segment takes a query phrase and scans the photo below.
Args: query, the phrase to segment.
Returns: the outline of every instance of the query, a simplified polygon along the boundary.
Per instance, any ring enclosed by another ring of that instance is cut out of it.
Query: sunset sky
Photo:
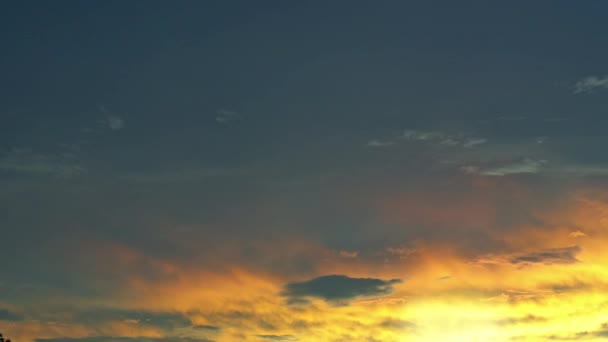
[[[0,333],[16,342],[280,342],[407,342],[608,341],[608,1],[346,1],[186,1],[48,1],[10,0],[0,2]]]

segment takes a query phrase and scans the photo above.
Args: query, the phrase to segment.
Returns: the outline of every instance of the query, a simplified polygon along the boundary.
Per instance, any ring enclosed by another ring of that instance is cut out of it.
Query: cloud
[[[106,309],[102,310],[93,310],[80,313],[75,317],[75,321],[84,324],[96,325],[102,322],[113,322],[120,321],[133,324],[153,326],[165,329],[172,329],[189,327],[193,326],[189,318],[179,313],[165,312],[148,312],[124,310],[117,310]]]
[[[339,250],[339,255],[344,258],[357,258],[359,254],[357,251],[351,251],[341,250],[340,252]]]
[[[404,130],[402,137],[407,140],[412,141],[442,141],[448,137],[444,133],[437,131],[424,131],[408,130]]]
[[[392,141],[374,140],[370,140],[369,142],[368,140],[367,146],[372,147],[388,147],[396,144]]]
[[[439,131],[424,131],[410,130],[408,129],[403,131],[402,138],[408,141],[424,142],[447,146],[459,146],[465,148],[470,148],[487,143],[487,140],[483,138],[473,137],[463,133],[450,134]]]
[[[385,250],[386,253],[393,256],[399,256],[400,259],[405,259],[409,257],[413,254],[418,252],[419,251],[415,248],[403,247],[387,247]]]
[[[16,313],[6,309],[0,309],[0,321],[20,321],[24,318],[22,316]]]
[[[416,324],[412,322],[403,320],[395,319],[386,319],[379,324],[380,327],[384,329],[397,330],[411,329],[416,328]]]
[[[548,320],[544,317],[537,316],[530,314],[529,315],[522,317],[515,317],[502,319],[497,322],[497,324],[502,325],[528,324],[531,323],[538,323],[547,321]]]
[[[575,238],[587,236],[585,233],[579,230],[575,231],[574,231],[569,234],[569,236]]]
[[[489,141],[485,140],[487,139],[475,138],[465,140],[462,144],[462,147],[467,148],[475,147],[475,146],[479,145],[484,144]]]
[[[76,162],[74,155],[66,154],[41,154],[35,153],[29,149],[15,148],[0,157],[0,171],[19,174],[38,175],[44,175],[59,178],[71,178],[85,174],[87,170]]]
[[[600,328],[599,330],[594,332],[595,335],[601,337],[608,337],[608,323],[603,323]]]
[[[112,130],[120,130],[124,128],[125,126],[124,121],[121,117],[115,116],[109,116],[106,118],[108,127]]]
[[[229,110],[224,109],[220,109],[216,111],[216,114],[215,121],[221,124],[226,124],[239,118],[239,116],[237,112]]]
[[[578,262],[576,256],[582,249],[578,246],[573,246],[569,247],[551,249],[538,252],[530,253],[517,256],[511,259],[511,263],[515,264],[526,263],[535,264],[533,263],[544,264],[569,264]]]
[[[561,173],[579,176],[604,176],[608,175],[608,166],[604,165],[592,165],[570,164],[571,165],[566,164],[561,167],[560,170]]]
[[[608,336],[608,324],[604,323],[598,330],[592,331],[581,331],[574,334],[562,335],[554,335],[544,336],[548,340],[571,341],[590,340],[588,339],[595,337],[601,337],[604,341]]]
[[[217,331],[221,329],[219,326],[209,325],[195,325],[191,328],[198,330],[215,331]]]
[[[125,126],[125,122],[123,118],[117,115],[112,113],[109,111],[103,106],[99,106],[100,111],[105,115],[104,119],[99,121],[101,125],[106,127],[114,131],[122,130]]]
[[[582,249],[578,246],[572,246],[568,247],[547,249],[534,252],[503,254],[496,255],[494,254],[484,255],[473,262],[479,264],[525,265],[540,264],[548,265],[559,264],[570,264],[579,262],[576,256]]]
[[[589,76],[579,80],[574,84],[573,91],[574,94],[584,93],[588,93],[593,91],[597,88],[608,88],[608,76],[603,77],[593,76]]]
[[[359,297],[371,297],[388,295],[393,292],[393,285],[401,283],[401,279],[384,280],[372,278],[352,278],[342,275],[329,275],[312,279],[308,281],[289,283],[285,286],[285,290],[282,294],[293,299],[299,299],[303,297],[314,297],[321,298],[327,301],[340,301],[352,299]]]
[[[298,339],[292,335],[257,335],[255,336],[263,340],[270,341],[298,341]]]
[[[124,337],[102,336],[93,336],[95,337],[73,338],[62,338],[40,339],[34,340],[37,342],[213,342],[207,339],[202,339],[179,337],[164,337],[160,338],[144,337]]]
[[[593,165],[577,163],[571,163],[562,161],[552,162],[551,164],[545,159],[524,158],[522,159],[499,162],[489,162],[484,165],[465,165],[460,167],[461,171],[466,174],[489,176],[505,176],[515,174],[535,174],[539,173],[580,177],[595,176],[602,177],[608,175],[608,166],[603,164],[597,164]]]
[[[521,160],[509,162],[499,165],[483,167],[469,165],[461,167],[461,171],[467,174],[476,174],[486,176],[505,176],[513,174],[530,174],[539,173],[547,162],[546,160],[537,160],[530,158],[525,158]]]

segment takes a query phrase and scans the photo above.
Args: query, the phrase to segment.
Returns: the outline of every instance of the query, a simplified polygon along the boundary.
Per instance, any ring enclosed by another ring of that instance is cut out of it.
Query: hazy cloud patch
[[[487,141],[486,139],[480,138],[470,138],[468,139],[467,139],[462,142],[462,146],[465,148],[471,148],[477,145],[485,144]]]
[[[21,315],[7,309],[0,309],[0,321],[20,321],[24,319]]]
[[[395,330],[399,330],[412,329],[416,328],[416,324],[412,322],[403,320],[389,318],[379,323],[379,326],[384,329]]]
[[[298,340],[295,336],[291,335],[256,335],[259,339],[267,341],[298,341]]]
[[[350,251],[342,250],[338,252],[340,256],[340,257],[347,258],[357,258],[359,254],[359,252],[355,251]]]
[[[570,233],[569,236],[575,238],[583,237],[588,236],[585,233],[579,230],[578,230]]]
[[[402,138],[408,141],[419,142],[423,142],[447,146],[457,146],[465,148],[470,148],[487,143],[487,139],[473,136],[463,133],[458,133],[452,134],[439,131],[429,131],[409,130],[403,130]]]
[[[119,310],[113,310],[106,309],[102,310],[94,310],[80,313],[75,317],[75,321],[83,324],[94,325],[104,322],[120,321],[132,324],[154,326],[166,329],[172,329],[189,327],[193,326],[189,318],[179,313],[165,312],[149,312],[141,311]]]
[[[593,91],[598,88],[608,88],[608,76],[601,77],[599,76],[589,76],[579,80],[574,84],[573,89],[574,94],[594,92]]]
[[[235,111],[224,109],[220,109],[216,111],[216,115],[215,119],[217,123],[224,124],[226,124],[233,121],[238,119],[239,118],[239,114]]]
[[[7,152],[0,155],[0,171],[19,174],[36,175],[49,176],[59,178],[71,178],[85,174],[87,170],[77,162],[76,158],[70,154],[42,154],[33,152],[31,149],[21,148],[15,148]]]
[[[405,259],[416,253],[420,252],[417,248],[401,246],[397,246],[399,247],[386,247],[385,249],[385,253],[391,256],[398,256],[400,260],[401,259]]]
[[[125,128],[125,122],[123,118],[107,110],[104,106],[100,106],[99,109],[103,113],[105,117],[98,122],[103,126],[109,128],[110,130],[117,131]]]
[[[538,160],[530,158],[525,158],[521,160],[486,166],[481,166],[467,165],[461,167],[461,171],[467,174],[476,174],[484,176],[505,176],[515,174],[533,174],[541,172],[542,168],[547,164],[547,160]]]
[[[530,314],[527,315],[522,317],[514,317],[502,319],[498,321],[497,322],[498,325],[512,325],[521,324],[538,323],[547,321],[546,317],[537,316]]]
[[[367,146],[372,147],[387,147],[395,145],[395,142],[393,141],[383,140],[379,140],[376,139],[368,141]]]

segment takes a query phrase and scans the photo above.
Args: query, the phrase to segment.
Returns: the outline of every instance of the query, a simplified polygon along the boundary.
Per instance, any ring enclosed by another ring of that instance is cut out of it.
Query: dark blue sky
[[[132,330],[102,330],[101,326],[141,311],[142,317],[182,324],[184,317],[208,326],[200,341],[260,340],[275,336],[306,339],[307,334],[276,322],[276,330],[262,324],[249,332],[238,329],[235,313],[204,310],[205,300],[188,307],[149,307],[141,303],[122,304],[121,296],[136,298],[144,283],[155,289],[183,285],[183,278],[224,276],[237,267],[279,287],[305,289],[306,296],[334,292],[333,281],[360,287],[336,297],[389,295],[400,284],[412,274],[427,274],[426,265],[408,257],[443,246],[469,261],[485,255],[512,255],[513,264],[543,255],[567,264],[579,253],[593,253],[583,242],[558,239],[563,225],[544,217],[586,197],[601,202],[608,172],[607,137],[608,115],[608,2],[594,1],[84,1],[5,1],[0,6],[0,227],[4,246],[0,251],[0,323],[11,320],[13,333],[24,340],[85,336],[137,336]],[[55,315],[87,331],[35,335]],[[522,240],[513,238],[532,225],[549,237],[537,243],[538,235],[528,232]],[[153,325],[167,337],[181,336],[176,326]],[[568,225],[575,238],[587,235],[585,223]],[[386,268],[392,257],[403,261],[400,270]],[[79,315],[98,318],[83,323]],[[113,302],[112,311],[98,303]]]

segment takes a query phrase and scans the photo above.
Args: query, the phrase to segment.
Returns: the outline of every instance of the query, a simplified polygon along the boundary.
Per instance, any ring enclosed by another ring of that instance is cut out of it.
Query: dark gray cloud
[[[21,315],[7,309],[0,309],[0,321],[19,321],[23,319]]]
[[[578,246],[572,246],[570,247],[558,248],[520,255],[512,258],[510,263],[517,264],[533,263],[548,264],[569,264],[578,262],[576,256],[582,249]]]
[[[285,287],[283,294],[291,299],[299,299],[303,297],[314,297],[321,298],[328,301],[342,301],[352,299],[359,297],[371,297],[387,295],[393,292],[393,285],[403,282],[399,279],[385,280],[370,278],[352,278],[342,275],[329,275],[312,279],[312,280],[301,282],[288,283]]]

